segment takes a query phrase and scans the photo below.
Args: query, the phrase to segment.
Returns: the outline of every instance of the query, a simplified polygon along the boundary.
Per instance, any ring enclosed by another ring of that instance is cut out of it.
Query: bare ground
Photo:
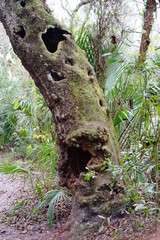
[[[52,230],[49,230],[47,223],[47,220],[43,220],[43,221],[39,223],[37,218],[37,222],[29,221],[27,220],[25,223],[25,219],[21,219],[19,215],[19,221],[17,221],[17,217],[15,222],[13,222],[7,226],[6,225],[8,221],[8,218],[5,219],[5,215],[3,216],[2,214],[2,222],[0,225],[0,240],[14,240],[12,239],[19,240],[43,240],[52,238],[58,234],[58,230],[55,225]],[[12,204],[17,201],[17,196],[21,201],[25,197],[30,194],[30,188],[29,188],[26,183],[24,188],[24,181],[23,176],[18,176],[14,179],[10,177],[7,175],[0,174],[0,214],[5,212],[9,210],[11,208],[11,204]]]

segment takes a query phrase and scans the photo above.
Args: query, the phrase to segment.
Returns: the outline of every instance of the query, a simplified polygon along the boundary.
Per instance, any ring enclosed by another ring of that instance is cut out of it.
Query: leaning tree
[[[76,44],[70,31],[56,20],[42,0],[0,0],[0,20],[5,28],[15,52],[21,60],[23,65],[31,75],[36,85],[40,90],[52,114],[56,129],[58,141],[59,156],[58,165],[58,169],[61,184],[70,188],[73,194],[73,198],[72,211],[68,227],[69,234],[66,239],[80,239],[100,226],[99,215],[106,217],[118,211],[118,207],[123,203],[122,184],[117,180],[111,191],[112,178],[108,172],[101,169],[107,168],[107,162],[103,160],[108,157],[115,165],[119,165],[119,149],[109,111],[106,105],[105,99],[102,91],[98,84],[93,68],[88,62],[84,53]],[[84,179],[86,167],[91,171],[96,171],[96,178],[86,181]],[[64,234],[61,239],[65,239]]]

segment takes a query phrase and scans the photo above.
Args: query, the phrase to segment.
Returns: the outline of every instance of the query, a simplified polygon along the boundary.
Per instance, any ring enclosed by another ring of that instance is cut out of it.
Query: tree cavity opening
[[[16,32],[16,34],[20,36],[22,38],[24,38],[26,34],[26,33],[23,26],[19,26],[19,31]]]
[[[42,34],[42,39],[48,51],[52,53],[56,52],[56,51],[58,47],[59,42],[67,39],[66,38],[66,37],[62,35],[65,34],[70,34],[67,31],[60,29],[56,27],[54,28],[48,28],[46,32]]]
[[[65,78],[62,73],[58,72],[58,73],[52,71],[51,74],[52,77],[54,81],[60,81],[65,79]]]
[[[71,173],[73,173],[75,177],[77,177],[78,178],[80,173],[86,171],[86,167],[92,156],[88,151],[84,151],[80,148],[70,147],[68,150],[69,167],[71,169]]]
[[[21,1],[20,4],[22,7],[25,7],[26,3],[23,1]]]

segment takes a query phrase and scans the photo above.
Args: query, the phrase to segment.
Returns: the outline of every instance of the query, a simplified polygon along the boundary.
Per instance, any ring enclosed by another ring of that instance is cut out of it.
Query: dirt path
[[[34,225],[31,223],[23,223],[22,227],[20,223],[15,223],[11,224],[7,228],[5,218],[2,223],[0,225],[0,240],[45,240],[54,239],[58,233],[58,229],[54,228],[51,230],[48,229],[47,221],[43,221],[42,223],[35,223]],[[23,176],[18,176],[14,179],[13,179],[7,175],[0,174],[0,214],[5,211],[9,209],[11,204],[17,200],[17,195],[19,199],[19,200],[25,196],[29,194],[29,188],[27,188],[27,184],[25,188],[24,189]]]

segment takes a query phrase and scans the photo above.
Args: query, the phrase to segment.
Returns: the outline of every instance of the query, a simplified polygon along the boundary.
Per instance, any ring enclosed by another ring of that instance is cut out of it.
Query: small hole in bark
[[[60,29],[56,27],[55,28],[51,28],[47,29],[47,32],[42,34],[42,39],[46,47],[49,52],[53,53],[57,50],[59,42],[67,39],[66,38],[66,37],[62,35],[65,34],[70,34],[67,31]]]
[[[73,59],[69,59],[69,58],[65,60],[65,63],[72,66],[74,65],[74,60]]]
[[[92,70],[90,68],[88,71],[88,76],[92,76],[93,74]]]
[[[25,7],[26,3],[23,1],[21,1],[20,5],[23,7]]]
[[[54,81],[60,81],[64,79],[64,76],[59,72],[60,73],[52,72],[51,71],[51,75]]]
[[[93,73],[92,69],[88,69],[87,72],[91,82],[93,82],[95,77],[94,72]]]
[[[103,106],[103,102],[100,98],[99,103],[102,108]]]
[[[15,33],[20,36],[22,38],[24,38],[26,34],[26,33],[23,26],[20,26],[19,28],[20,30]]]
[[[80,148],[76,148],[72,147],[68,149],[68,153],[69,165],[70,168],[72,173],[78,178],[80,173],[86,171],[86,167],[92,156],[88,151],[84,151]]]

